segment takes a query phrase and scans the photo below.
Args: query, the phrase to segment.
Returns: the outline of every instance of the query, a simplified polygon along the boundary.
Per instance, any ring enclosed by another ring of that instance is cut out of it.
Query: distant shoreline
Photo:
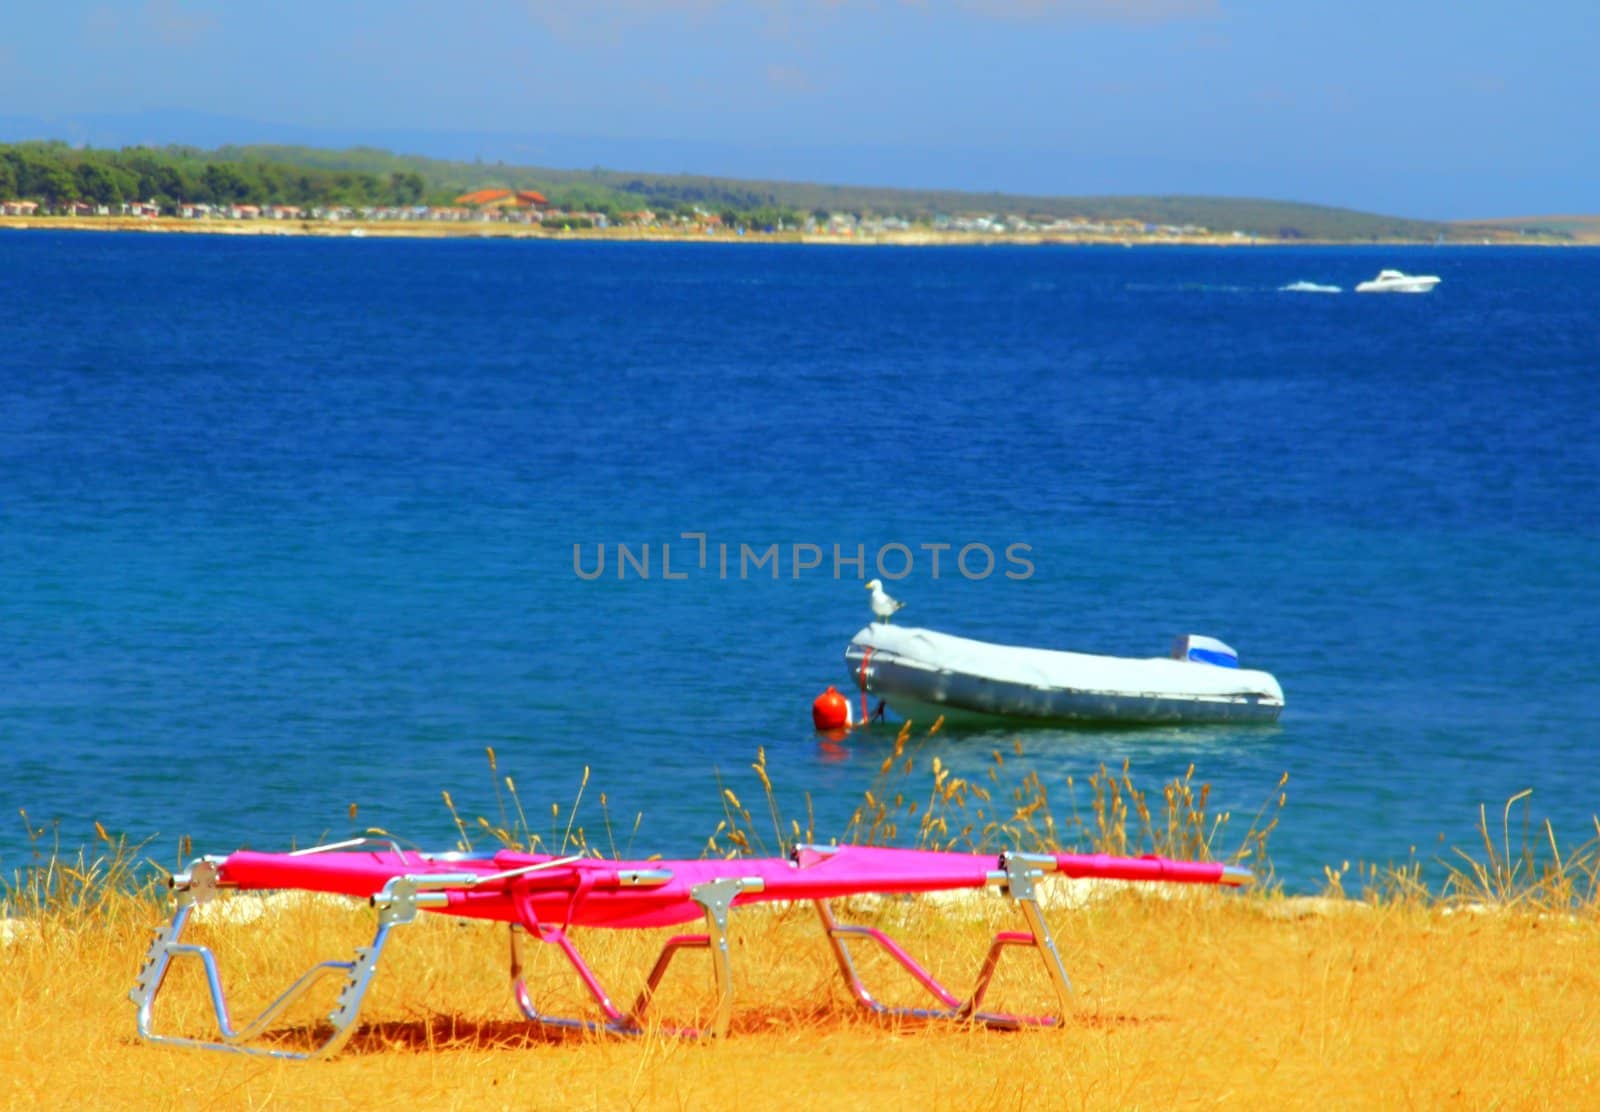
[[[655,228],[619,227],[548,231],[536,225],[511,225],[497,222],[222,220],[199,220],[170,217],[78,217],[0,216],[0,229],[286,237],[445,239],[521,239],[555,241],[698,243],[782,243],[823,246],[1126,246],[1287,247],[1310,246],[1433,246],[1435,241],[1416,239],[1343,240],[1226,235],[1005,233],[997,234],[911,230],[845,235],[800,232],[704,232]],[[1600,245],[1600,241],[1506,235],[1502,238],[1445,241],[1444,246],[1503,246],[1576,247]]]

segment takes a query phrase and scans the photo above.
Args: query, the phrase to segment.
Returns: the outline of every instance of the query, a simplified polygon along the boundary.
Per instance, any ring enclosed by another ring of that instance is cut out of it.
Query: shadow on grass
[[[409,1052],[525,1050],[538,1047],[577,1046],[604,1040],[641,1038],[675,1040],[691,1028],[665,1023],[649,1026],[637,1034],[618,1035],[581,1029],[546,1027],[517,1018],[483,1019],[441,1014],[418,1019],[380,1021],[363,1025],[350,1038],[339,1056]],[[731,1024],[730,1037],[802,1030],[817,1035],[855,1031],[883,1032],[897,1036],[956,1031],[1000,1037],[1032,1030],[1053,1030],[1055,1025],[1006,1029],[959,1020],[884,1018],[827,1008],[805,1009],[765,1008],[738,1014]],[[257,1046],[284,1051],[299,1051],[325,1042],[334,1033],[328,1024],[311,1024],[281,1028],[264,1036]],[[1067,1017],[1065,1030],[1119,1030],[1173,1022],[1171,1017],[1083,1012]]]

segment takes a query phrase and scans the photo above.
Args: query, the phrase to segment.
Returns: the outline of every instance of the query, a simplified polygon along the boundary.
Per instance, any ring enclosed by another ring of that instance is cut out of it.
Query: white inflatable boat
[[[856,686],[883,699],[901,717],[928,722],[940,715],[951,721],[1015,720],[1156,724],[1275,721],[1285,704],[1281,687],[1270,673],[1238,668],[1236,654],[1221,641],[1197,635],[1180,636],[1170,657],[1137,659],[992,644],[913,627],[874,623],[853,637],[844,654]]]

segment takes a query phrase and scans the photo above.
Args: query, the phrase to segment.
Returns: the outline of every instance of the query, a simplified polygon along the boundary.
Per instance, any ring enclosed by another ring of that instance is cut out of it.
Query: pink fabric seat
[[[469,917],[514,922],[530,928],[539,923],[622,928],[669,926],[695,921],[705,914],[692,892],[703,884],[726,879],[759,879],[761,887],[737,895],[734,906],[763,901],[806,901],[866,894],[907,894],[987,887],[1000,867],[998,856],[854,846],[834,849],[801,848],[792,859],[670,860],[619,861],[587,859],[558,864],[555,856],[504,851],[481,860],[441,860],[410,851],[336,852],[301,856],[239,851],[222,861],[219,880],[240,889],[300,889],[370,898],[396,877],[475,873],[486,877],[531,866],[547,866],[543,870],[451,893],[446,907],[433,909]],[[1054,870],[1069,876],[1141,881],[1223,883],[1224,866],[1212,863],[1180,862],[1156,857],[1128,858],[1054,854]],[[638,887],[623,882],[628,873],[670,872],[670,879],[656,886]]]

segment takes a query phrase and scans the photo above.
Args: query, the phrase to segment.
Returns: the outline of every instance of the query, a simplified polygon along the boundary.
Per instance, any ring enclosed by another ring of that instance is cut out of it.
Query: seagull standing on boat
[[[872,592],[870,601],[871,609],[878,621],[887,624],[895,612],[904,607],[904,603],[893,598],[883,591],[881,581],[877,579],[873,579],[865,584],[866,589]]]

